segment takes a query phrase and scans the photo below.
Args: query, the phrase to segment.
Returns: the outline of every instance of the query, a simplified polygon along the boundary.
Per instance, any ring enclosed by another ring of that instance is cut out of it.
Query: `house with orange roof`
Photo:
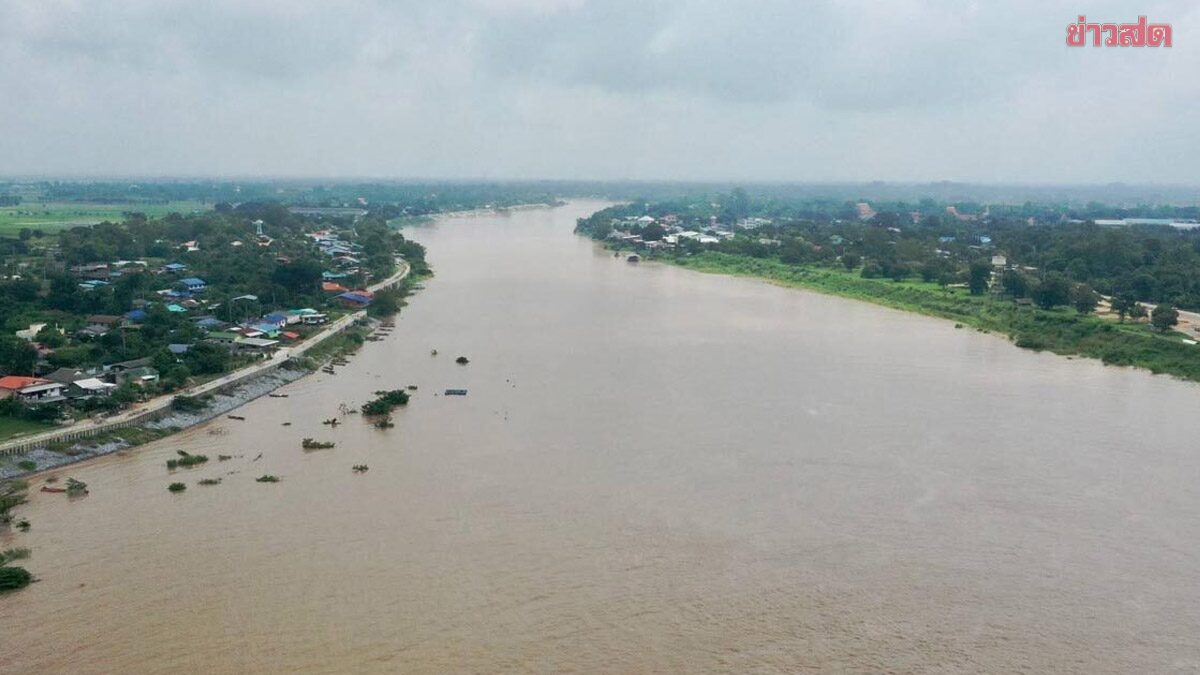
[[[15,397],[26,403],[34,404],[53,403],[65,400],[66,385],[47,379],[35,377],[8,375],[0,378],[0,399]]]

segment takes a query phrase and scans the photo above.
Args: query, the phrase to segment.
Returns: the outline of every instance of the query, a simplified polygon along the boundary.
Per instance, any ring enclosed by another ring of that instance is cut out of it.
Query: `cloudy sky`
[[[1191,1],[1023,0],[972,2],[961,0],[392,0],[0,0],[0,174],[227,176],[725,179],[748,180],[951,180],[1005,182],[1200,182],[1200,4]],[[1135,21],[1139,13],[1173,26],[1172,49],[1066,48],[1064,27],[1082,11],[1094,22]]]

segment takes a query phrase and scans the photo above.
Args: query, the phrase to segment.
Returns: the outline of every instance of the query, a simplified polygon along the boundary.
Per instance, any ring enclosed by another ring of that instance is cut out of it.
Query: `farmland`
[[[51,233],[81,225],[91,225],[104,221],[121,221],[125,212],[142,212],[148,217],[160,217],[172,212],[186,214],[209,209],[211,205],[196,201],[172,201],[168,202],[135,202],[116,204],[76,202],[25,202],[15,206],[0,206],[0,237],[17,237],[22,229],[40,230]]]

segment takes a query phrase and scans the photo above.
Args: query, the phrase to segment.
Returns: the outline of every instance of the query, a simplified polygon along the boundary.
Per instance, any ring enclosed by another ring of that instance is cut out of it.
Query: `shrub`
[[[23,568],[19,567],[0,567],[0,591],[7,591],[19,589],[24,587],[31,583],[33,579],[32,574]]]

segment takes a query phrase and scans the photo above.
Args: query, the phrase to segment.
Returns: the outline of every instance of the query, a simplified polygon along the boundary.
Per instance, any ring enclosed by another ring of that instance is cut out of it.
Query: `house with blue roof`
[[[341,300],[346,304],[355,307],[364,307],[370,304],[372,300],[372,298],[364,294],[353,292],[347,292],[338,295],[337,298]]]
[[[144,322],[148,317],[147,312],[141,309],[136,309],[124,314],[125,318],[131,322],[138,323]]]
[[[252,329],[272,338],[278,337],[280,331],[280,327],[273,324],[265,323],[259,323],[252,326]]]
[[[199,292],[205,290],[207,286],[206,282],[200,278],[192,277],[180,279],[179,284],[191,292]]]
[[[183,264],[175,262],[177,263],[171,263],[165,264],[162,268],[163,272],[175,273],[179,273],[187,270],[187,266]]]
[[[289,323],[287,314],[280,312],[273,312],[273,313],[266,315],[262,318],[262,323],[274,325],[281,328]]]

